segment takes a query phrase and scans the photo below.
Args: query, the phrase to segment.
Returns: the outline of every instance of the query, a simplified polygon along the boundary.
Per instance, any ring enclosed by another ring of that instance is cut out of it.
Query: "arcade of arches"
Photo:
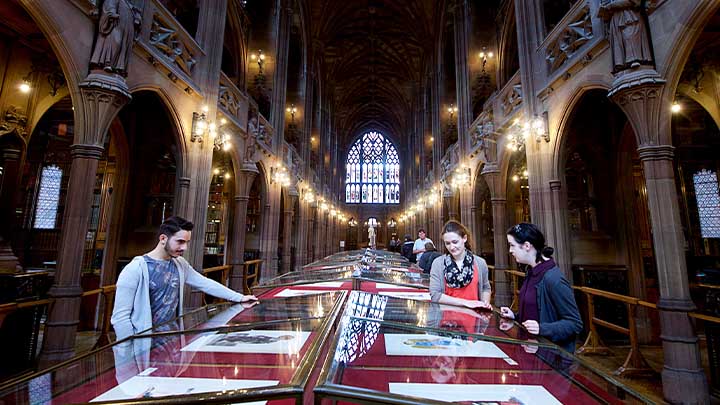
[[[706,402],[715,378],[703,368],[715,330],[687,315],[693,311],[720,316],[720,199],[717,176],[720,169],[720,2],[707,0],[678,1],[422,0],[323,1],[317,0],[5,0],[0,3],[0,263],[5,303],[44,295],[55,300],[44,320],[37,364],[47,365],[73,356],[77,331],[101,329],[102,302],[81,297],[82,292],[114,284],[121,269],[132,257],[152,249],[160,222],[176,214],[196,223],[186,258],[197,269],[229,265],[229,287],[243,289],[243,262],[261,259],[260,282],[337,252],[368,246],[368,219],[373,219],[377,249],[387,249],[392,237],[414,236],[421,227],[437,242],[444,222],[455,218],[468,226],[474,251],[491,263],[495,306],[510,304],[514,293],[507,271],[518,267],[509,257],[505,229],[519,221],[538,223],[556,251],[557,263],[573,283],[638,298],[657,307],[639,309],[635,315],[640,343],[662,346],[662,394],[668,402]],[[201,306],[200,294],[185,294],[187,307]],[[623,343],[623,336],[607,335],[607,341]],[[610,302],[605,315],[620,314]]]

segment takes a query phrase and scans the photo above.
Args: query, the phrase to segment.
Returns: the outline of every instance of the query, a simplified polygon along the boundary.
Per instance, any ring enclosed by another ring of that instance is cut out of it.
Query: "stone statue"
[[[130,0],[105,0],[102,5],[97,36],[95,46],[90,62],[91,69],[101,69],[106,72],[119,74],[126,77],[128,64],[135,38],[140,26],[141,18],[140,10],[136,8]]]
[[[376,244],[376,233],[374,227],[370,224],[368,228],[369,244],[370,248],[375,248]]]
[[[611,46],[613,63],[613,72],[637,68],[643,65],[652,65],[652,57],[647,28],[640,10],[641,0],[605,0],[600,3],[599,16],[605,20],[609,20],[609,41]]]

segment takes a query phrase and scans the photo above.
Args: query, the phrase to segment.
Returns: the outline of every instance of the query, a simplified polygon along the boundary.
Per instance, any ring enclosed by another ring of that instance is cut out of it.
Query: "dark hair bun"
[[[549,246],[545,246],[542,250],[542,252],[541,252],[544,257],[551,258],[554,253],[554,248],[553,248]]]

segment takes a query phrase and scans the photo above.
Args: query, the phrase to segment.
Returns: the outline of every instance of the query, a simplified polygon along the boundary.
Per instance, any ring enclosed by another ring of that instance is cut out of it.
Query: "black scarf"
[[[445,268],[444,273],[447,285],[452,288],[462,288],[468,285],[472,281],[474,273],[473,269],[474,255],[468,249],[463,260],[463,266],[460,270],[452,257],[453,256],[449,254],[445,256],[444,261]]]

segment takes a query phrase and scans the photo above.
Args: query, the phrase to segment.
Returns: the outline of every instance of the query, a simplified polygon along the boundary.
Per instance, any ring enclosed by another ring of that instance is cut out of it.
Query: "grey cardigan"
[[[539,313],[539,335],[547,338],[570,353],[574,353],[576,336],[582,331],[583,323],[574,298],[572,287],[559,268],[556,266],[546,272],[536,287],[537,295],[537,302]]]
[[[147,265],[143,256],[136,256],[120,273],[116,286],[116,296],[111,321],[116,333],[117,341],[153,327],[149,291],[149,278]],[[183,314],[183,308],[184,287],[186,283],[191,286],[213,296],[231,301],[240,302],[244,296],[232,290],[219,283],[200,274],[182,257],[172,258],[179,272],[179,295],[178,316]]]
[[[438,302],[442,294],[445,294],[445,281],[443,261],[447,254],[436,258],[432,263],[430,275],[430,285],[429,289],[432,302]],[[478,290],[479,294],[478,298],[479,301],[483,292],[491,292],[491,287],[488,276],[489,270],[485,260],[474,254],[474,262],[478,265],[479,279],[477,280],[478,284]]]

